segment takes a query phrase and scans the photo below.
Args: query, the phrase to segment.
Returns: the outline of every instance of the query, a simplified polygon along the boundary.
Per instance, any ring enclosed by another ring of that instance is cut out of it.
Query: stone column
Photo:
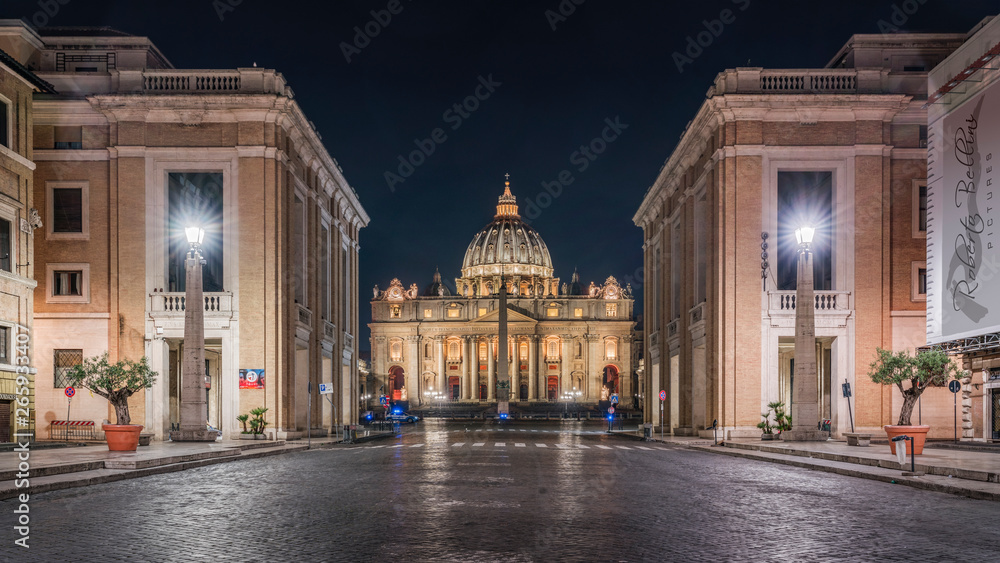
[[[462,336],[462,370],[461,391],[460,400],[471,400],[471,369],[472,359],[470,342],[471,338],[468,336]]]
[[[496,371],[496,361],[494,353],[494,347],[495,347],[492,337],[488,341],[488,381],[487,385],[488,389],[488,396],[487,400],[492,402],[496,400],[495,395]]]
[[[528,356],[528,382],[529,392],[528,401],[536,401],[538,397],[537,392],[538,385],[537,378],[537,354],[536,349],[538,341],[537,335],[532,335],[529,337]]]
[[[560,369],[561,373],[559,395],[560,399],[562,393],[572,390],[573,387],[570,375],[571,339],[570,335],[561,335],[561,346]]]
[[[407,399],[411,405],[423,405],[423,391],[421,382],[419,348],[419,336],[413,335],[405,337],[408,343],[407,358],[405,364],[409,367],[404,374],[404,385],[406,388]]]
[[[434,339],[437,350],[437,366],[438,374],[436,387],[435,391],[446,395],[447,397],[449,390],[447,384],[447,379],[445,357],[445,350],[446,342],[442,336],[438,336]]]
[[[184,333],[184,343],[182,357],[179,430],[170,433],[172,441],[215,441],[215,434],[209,435],[206,426],[207,414],[205,383],[204,336],[204,299],[203,295],[201,255],[193,245],[185,260],[186,278]]]
[[[513,350],[511,356],[510,394],[510,398],[511,402],[516,402],[520,400],[520,395],[519,391],[520,383],[520,366],[521,362],[520,349],[520,344],[519,340],[516,336],[512,338]]]
[[[829,434],[818,429],[819,414],[815,330],[815,298],[812,255],[807,246],[799,250],[796,291],[795,316],[796,331],[795,336],[795,358],[791,413],[793,426],[791,431],[782,432],[781,439],[789,441],[813,441],[826,440]]]
[[[545,340],[540,336],[537,343],[536,353],[539,372],[538,379],[539,395],[540,399],[547,401],[548,400],[547,389],[547,368],[546,359]]]

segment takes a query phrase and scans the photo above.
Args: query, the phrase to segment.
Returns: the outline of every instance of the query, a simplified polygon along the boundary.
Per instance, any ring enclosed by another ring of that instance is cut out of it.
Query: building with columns
[[[185,70],[176,68],[150,40],[105,28],[34,28],[20,20],[0,20],[0,48],[54,86],[59,95],[36,95],[33,133],[34,199],[44,225],[35,232],[34,337],[37,433],[47,437],[52,421],[66,418],[65,373],[83,358],[109,352],[111,360],[147,356],[159,376],[151,389],[131,397],[131,418],[161,440],[178,421],[181,356],[183,351],[185,226],[195,223],[205,227],[203,282],[205,294],[205,373],[208,422],[232,439],[241,429],[236,417],[256,407],[267,407],[268,434],[282,439],[305,436],[308,408],[314,432],[332,427],[334,408],[315,392],[318,382],[335,383],[338,420],[357,421],[358,381],[355,340],[358,328],[357,294],[359,231],[370,221],[356,195],[280,74],[272,69]],[[73,420],[115,419],[105,400],[81,391],[72,403]]]
[[[881,425],[895,423],[902,400],[897,389],[873,384],[866,375],[878,348],[912,350],[925,344],[927,197],[927,72],[965,41],[966,34],[879,34],[853,36],[825,67],[813,69],[734,68],[719,72],[703,103],[646,194],[633,220],[644,232],[644,372],[647,421],[659,426],[657,390],[666,390],[665,424],[667,433],[713,435],[709,428],[716,419],[726,438],[759,436],[756,426],[770,401],[791,402],[795,342],[796,228],[808,222],[817,228],[813,245],[815,329],[819,419],[831,421],[834,437],[850,431],[852,422],[859,431],[881,431]],[[952,431],[949,390],[933,388],[922,396],[922,419],[935,437]],[[842,395],[842,384],[850,384],[853,395],[849,400]]]
[[[564,401],[594,404],[617,392],[629,401],[637,391],[632,376],[633,301],[628,287],[622,288],[612,276],[601,285],[582,286],[575,271],[569,283],[559,284],[548,249],[538,233],[519,218],[517,202],[507,181],[493,220],[472,238],[452,290],[437,271],[423,291],[413,282],[408,288],[395,278],[384,291],[375,286],[372,301],[372,374],[392,401],[408,403],[411,408],[441,401],[488,405],[497,403],[498,291],[508,292],[508,346],[512,405]]]

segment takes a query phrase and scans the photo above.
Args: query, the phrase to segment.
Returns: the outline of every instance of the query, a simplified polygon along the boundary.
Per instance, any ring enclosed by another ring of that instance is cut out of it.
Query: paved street
[[[997,561],[996,538],[981,527],[996,518],[997,504],[864,480],[605,436],[599,423],[514,424],[504,427],[426,421],[405,429],[403,438],[217,465],[181,472],[32,496],[30,551],[12,545],[13,500],[0,503],[5,531],[0,557],[4,561],[541,561],[888,561]]]

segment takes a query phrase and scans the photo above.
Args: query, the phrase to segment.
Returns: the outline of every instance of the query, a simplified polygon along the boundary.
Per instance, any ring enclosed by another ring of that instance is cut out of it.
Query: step
[[[819,452],[803,450],[794,450],[770,445],[726,442],[724,447],[729,448],[803,457],[874,467],[878,467],[898,471],[907,471],[910,467],[909,460],[902,466],[895,460],[879,459],[828,452]],[[967,480],[1000,483],[1000,472],[971,470],[954,467],[924,464],[917,461],[914,465],[916,471],[932,475],[948,476]]]
[[[97,461],[93,461],[56,465],[31,465],[29,473],[31,478],[36,477],[42,477],[100,469],[104,469],[104,463],[102,459]],[[5,481],[13,481],[16,477],[18,470],[10,470],[0,472],[0,482]]]
[[[247,441],[244,443],[241,442],[238,447],[240,450],[245,451],[253,449],[277,447],[287,444],[285,440],[275,440],[271,441],[267,440],[256,440],[254,441]]]
[[[104,460],[104,469],[124,469],[133,470],[208,459],[224,457],[239,456],[241,452],[239,448],[228,448],[226,449],[212,450],[186,454],[163,457],[138,457],[146,454],[124,454],[128,456],[136,456],[135,458],[127,457],[122,457]]]

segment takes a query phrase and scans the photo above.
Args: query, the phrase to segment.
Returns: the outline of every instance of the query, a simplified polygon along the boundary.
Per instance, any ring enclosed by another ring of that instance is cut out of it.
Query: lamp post
[[[216,435],[207,431],[207,406],[204,351],[204,303],[202,279],[202,266],[204,262],[200,249],[204,240],[205,230],[198,226],[185,227],[185,234],[191,248],[186,256],[184,343],[181,380],[181,397],[179,429],[170,433],[171,440],[176,442],[193,441],[214,441]]]
[[[795,314],[795,360],[792,390],[792,429],[781,433],[781,439],[791,441],[820,441],[828,439],[828,432],[818,430],[819,416],[815,329],[815,295],[811,246],[816,229],[807,225],[794,230],[799,249],[797,271]]]

